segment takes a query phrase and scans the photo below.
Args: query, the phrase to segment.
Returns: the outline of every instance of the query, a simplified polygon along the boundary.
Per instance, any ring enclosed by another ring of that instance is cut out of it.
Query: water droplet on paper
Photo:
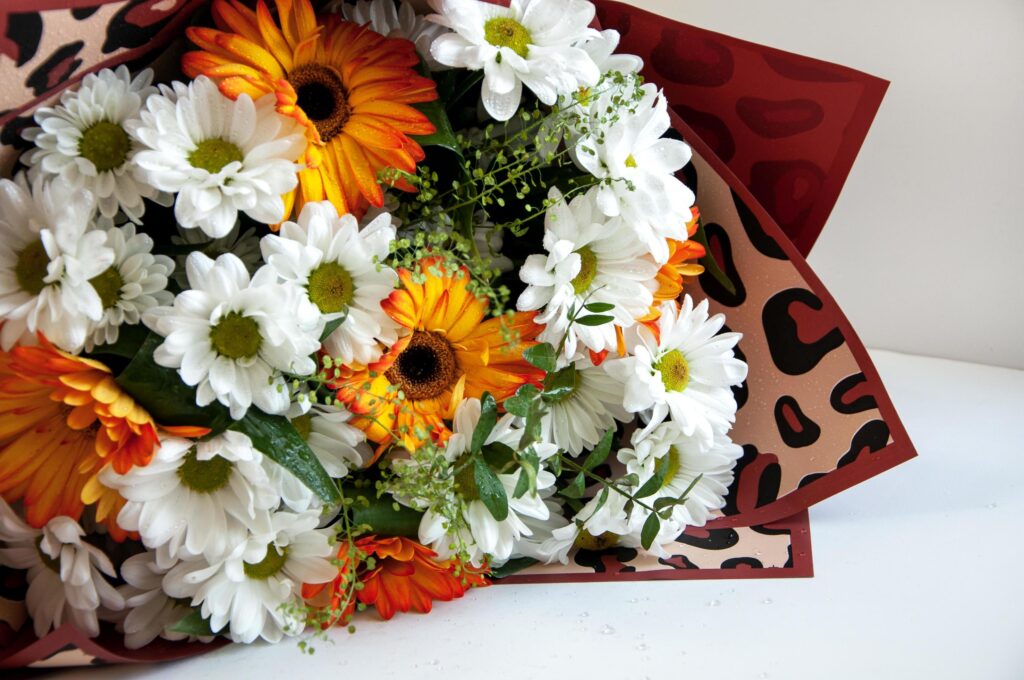
[[[636,649],[640,651],[643,651],[648,649],[648,645],[644,643],[641,643],[637,645]]]
[[[761,680],[768,678],[769,676],[770,675],[766,672],[763,672],[758,675],[758,678],[763,679]]]
[[[589,612],[585,611],[580,613],[580,616],[586,618],[584,617],[589,617]]]
[[[721,605],[721,604],[720,600],[714,599],[712,599],[706,603],[706,606],[713,607],[717,607]]]
[[[998,507],[998,504],[996,503],[991,503],[986,506],[990,509],[994,509]]]
[[[765,598],[762,600],[762,604],[766,605],[770,605],[773,604],[773,600],[770,598]]]
[[[614,628],[609,625],[605,624],[600,631],[602,635],[611,635],[616,632]]]
[[[631,604],[634,604],[638,602],[639,601],[638,598],[634,597],[635,598],[631,598],[627,601]]]

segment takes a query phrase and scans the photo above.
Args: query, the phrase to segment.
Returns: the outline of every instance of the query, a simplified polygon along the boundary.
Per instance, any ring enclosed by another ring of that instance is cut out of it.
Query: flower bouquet
[[[6,568],[0,610],[3,665],[79,662],[82,653],[112,661],[174,658],[222,641],[305,639],[335,625],[352,627],[368,609],[387,619],[503,581],[811,575],[806,507],[914,454],[857,337],[801,257],[821,229],[885,87],[869,76],[687,27],[611,2],[431,0],[428,7],[383,0],[313,6],[308,0],[181,2],[169,15],[142,1],[99,3],[108,38],[81,74],[82,40],[58,48],[23,80],[34,95],[0,119],[13,165],[0,187],[0,560]],[[28,66],[51,33],[28,11],[0,16],[32,37],[14,52]],[[94,20],[93,12],[69,10],[74,21]]]

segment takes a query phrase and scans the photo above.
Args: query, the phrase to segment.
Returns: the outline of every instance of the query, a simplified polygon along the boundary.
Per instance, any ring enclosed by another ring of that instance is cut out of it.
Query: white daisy
[[[139,222],[145,208],[143,198],[155,199],[164,204],[167,197],[160,196],[155,188],[135,176],[133,162],[136,147],[126,130],[127,122],[137,118],[144,101],[157,90],[150,85],[154,73],[147,68],[133,78],[123,64],[114,71],[107,69],[86,75],[77,91],[66,90],[61,96],[59,106],[38,108],[33,117],[39,126],[26,129],[22,135],[37,146],[22,157],[32,174],[39,173],[47,179],[58,177],[75,189],[85,189],[97,196],[100,213],[106,218],[114,218],[119,209],[132,221]]]
[[[127,531],[137,531],[148,549],[164,548],[170,558],[189,558],[201,555],[213,560],[221,558],[244,540],[250,531],[256,533],[269,531],[269,510],[276,508],[281,499],[271,487],[262,465],[262,455],[244,434],[229,430],[209,440],[196,442],[174,437],[164,437],[147,467],[135,466],[127,474],[119,475],[109,465],[101,474],[100,480],[104,486],[118,490],[127,502],[118,514],[118,524]]]
[[[110,344],[118,341],[120,325],[135,325],[140,323],[143,312],[153,307],[172,304],[174,295],[166,290],[169,277],[175,264],[168,256],[151,254],[154,241],[146,234],[136,233],[135,226],[130,223],[124,226],[111,228],[106,231],[106,245],[114,251],[114,261],[111,266],[89,281],[98,295],[103,306],[103,313],[86,342],[88,352],[98,345]]]
[[[710,446],[684,432],[677,422],[666,421],[649,432],[639,430],[634,433],[632,440],[633,447],[620,450],[617,457],[620,462],[626,465],[627,472],[638,475],[641,485],[647,482],[660,469],[664,474],[664,482],[655,493],[643,499],[644,504],[652,506],[660,498],[679,498],[686,492],[686,503],[673,506],[671,516],[663,519],[652,550],[660,553],[660,546],[675,539],[688,526],[702,526],[725,505],[725,499],[734,477],[733,472],[736,462],[742,455],[742,449],[723,434],[715,434]],[[630,515],[630,529],[620,543],[632,547],[639,547],[642,528],[650,512],[637,504]]]
[[[579,44],[598,35],[597,31],[588,27],[595,15],[594,5],[584,0],[512,0],[510,7],[473,0],[430,0],[431,7],[438,13],[428,18],[455,31],[435,38],[430,50],[437,61],[448,66],[484,71],[482,103],[489,114],[498,121],[508,121],[518,109],[524,84],[546,105],[554,105],[559,96],[596,83],[601,73],[588,53]]]
[[[38,176],[30,190],[22,174],[14,181],[0,179],[0,318],[4,319],[0,333],[0,347],[6,351],[19,342],[34,342],[36,332],[41,332],[63,350],[75,352],[81,349],[94,323],[103,316],[103,306],[99,296],[88,282],[106,270],[114,262],[114,251],[105,244],[106,236],[91,223],[95,207],[93,196],[84,190],[71,190],[62,182],[46,182]]]
[[[592,59],[602,74],[614,72],[622,74],[629,74],[638,73],[643,67],[643,60],[636,55],[616,53],[621,37],[620,33],[613,29],[606,29],[580,46]]]
[[[316,306],[327,323],[340,320],[341,324],[324,340],[323,348],[337,362],[343,365],[358,363],[365,365],[379,358],[382,352],[380,344],[391,345],[396,341],[398,325],[382,310],[381,302],[391,294],[399,280],[395,271],[380,263],[389,253],[389,246],[396,236],[388,214],[382,214],[361,229],[353,215],[346,214],[339,217],[335,207],[328,201],[305,203],[297,221],[282,224],[280,234],[263,236],[261,247],[264,258],[283,281],[301,288],[311,304]]]
[[[616,326],[631,327],[637,318],[646,315],[652,302],[658,265],[649,257],[647,250],[619,218],[608,218],[597,209],[591,196],[582,194],[566,204],[554,187],[548,197],[559,201],[546,212],[543,244],[548,255],[530,255],[520,270],[520,278],[528,285],[517,301],[517,308],[523,311],[542,310],[535,321],[546,326],[538,338],[557,347],[565,334],[564,355],[567,359],[576,353],[578,342],[594,352],[616,349]],[[583,311],[584,304],[605,303],[615,306],[609,311],[601,313],[613,316],[615,322],[592,326],[569,322],[571,310],[581,317],[590,314]]]
[[[599,493],[590,499],[567,524],[552,531],[550,537],[536,546],[531,546],[530,556],[547,563],[558,561],[564,564],[568,562],[569,552],[576,548],[599,550],[611,547],[618,544],[621,536],[629,531],[631,521],[625,507],[629,499],[622,494],[609,490],[607,494]],[[616,484],[628,493],[636,492],[637,486],[629,487],[620,480],[616,480]]]
[[[439,36],[448,32],[445,27],[430,21],[425,16],[417,14],[413,4],[404,0],[399,0],[398,4],[393,0],[358,0],[354,3],[350,3],[345,0],[335,0],[327,5],[327,10],[341,13],[346,20],[362,25],[369,25],[372,30],[390,38],[402,38],[414,43],[418,53],[431,72],[446,68],[434,59],[430,51],[431,44]]]
[[[133,157],[142,176],[158,189],[176,194],[175,217],[182,227],[200,229],[209,236],[220,239],[231,231],[240,211],[260,223],[273,224],[287,217],[282,195],[296,187],[298,166],[295,162],[305,150],[306,141],[299,123],[276,112],[274,98],[268,95],[255,102],[246,93],[233,100],[221,94],[215,83],[201,75],[187,85],[174,81],[173,88],[161,85],[161,94],[149,98],[139,120],[128,124],[129,133],[144,147]]]
[[[85,532],[75,521],[65,516],[54,517],[40,531],[25,524],[4,501],[0,498],[0,539],[5,547],[0,548],[0,564],[10,568],[27,570],[28,589],[25,604],[32,619],[36,636],[40,638],[53,629],[69,621],[91,638],[99,634],[98,610],[101,606],[109,610],[118,610],[124,606],[124,599],[106,579],[116,577],[116,572],[108,557],[98,548],[83,540]]]
[[[260,240],[254,228],[248,227],[242,232],[237,222],[224,237],[213,239],[198,229],[186,229],[176,224],[178,233],[170,238],[173,245],[190,247],[214,259],[226,253],[231,253],[240,259],[249,273],[255,273],[261,263]],[[185,267],[188,253],[175,256],[175,269],[172,279],[182,288],[188,288],[188,281]]]
[[[486,559],[493,567],[502,564],[511,557],[519,540],[524,536],[532,536],[532,530],[524,523],[523,516],[545,521],[549,516],[549,509],[543,498],[544,493],[555,484],[555,476],[547,470],[539,470],[536,481],[536,494],[525,493],[521,498],[514,498],[514,492],[520,475],[525,474],[521,469],[496,475],[504,488],[508,501],[508,516],[503,521],[497,521],[480,499],[473,476],[472,467],[467,467],[455,480],[457,492],[463,503],[463,517],[469,530],[459,529],[459,536],[453,536],[445,518],[428,507],[420,523],[419,538],[421,543],[428,545],[444,559],[453,555],[452,542],[461,542],[465,544],[473,564],[479,567]],[[473,433],[479,421],[481,410],[481,402],[473,397],[463,401],[456,410],[453,434],[446,445],[445,454],[454,467],[458,467],[469,450]],[[500,418],[484,444],[500,443],[516,449],[523,432],[515,428],[515,417],[509,414]],[[542,461],[558,452],[553,444],[543,443],[535,445],[534,449]]]
[[[185,384],[197,387],[197,404],[204,407],[216,400],[230,409],[232,418],[241,419],[252,403],[268,414],[286,413],[291,402],[281,372],[307,376],[315,371],[317,363],[309,356],[319,349],[323,322],[318,311],[297,286],[279,282],[277,272],[268,266],[261,268],[251,279],[240,259],[230,254],[222,255],[215,261],[199,252],[192,252],[187,259],[186,269],[191,289],[177,295],[172,306],[152,307],[143,317],[145,324],[165,338],[154,354],[155,361],[162,366],[177,369]]]
[[[585,449],[594,448],[607,430],[616,426],[616,420],[623,422],[631,419],[631,415],[623,408],[623,384],[611,377],[603,366],[594,366],[589,357],[584,354],[571,363],[572,368],[561,369],[573,376],[575,387],[567,394],[548,404],[548,409],[541,420],[542,441],[551,442],[572,455],[578,455]]]
[[[621,111],[614,122],[599,126],[581,139],[575,148],[574,157],[585,170],[602,182],[591,190],[601,211],[610,216],[621,216],[659,263],[668,258],[666,237],[682,241],[687,239],[686,224],[691,219],[690,208],[695,200],[694,193],[674,175],[689,162],[691,157],[690,147],[683,142],[661,137],[671,127],[666,100],[653,86],[645,85],[643,97],[633,110]]]
[[[118,622],[118,630],[125,634],[125,646],[129,649],[140,649],[158,637],[172,641],[198,639],[204,642],[212,641],[212,637],[196,637],[172,630],[173,626],[191,613],[190,607],[185,603],[167,596],[162,587],[163,578],[169,569],[177,564],[177,560],[158,559],[155,551],[146,551],[125,559],[120,568],[121,576],[126,583],[117,589],[125,600],[125,608]],[[159,561],[166,565],[162,567]]]
[[[739,333],[718,333],[726,321],[724,315],[708,316],[708,304],[705,299],[695,309],[691,296],[685,295],[681,310],[672,302],[662,303],[658,338],[645,326],[638,329],[639,342],[631,348],[633,356],[607,361],[608,373],[625,384],[624,407],[631,412],[642,412],[649,421],[647,430],[653,429],[670,415],[686,436],[694,437],[703,445],[710,445],[716,433],[727,433],[736,414],[737,405],[730,387],[740,385],[747,377],[747,364],[735,357],[733,349],[742,337]]]
[[[305,413],[292,417],[290,421],[306,442],[330,477],[340,479],[346,477],[352,469],[357,469],[372,458],[372,448],[367,444],[364,432],[349,424],[351,414],[345,409],[316,403]],[[298,513],[321,506],[321,502],[314,492],[286,469],[269,458],[264,458],[264,465],[272,486],[280,495],[285,505]]]
[[[301,589],[303,583],[315,584],[328,582],[337,576],[338,568],[329,561],[335,550],[329,542],[330,529],[316,530],[320,514],[314,511],[300,514],[277,512],[272,517],[272,531],[267,535],[249,537],[224,559],[208,564],[204,561],[182,562],[170,570],[163,582],[164,590],[174,598],[191,598],[192,606],[199,606],[202,616],[209,619],[212,630],[219,631],[226,627],[232,641],[250,643],[259,637],[270,642],[278,642],[285,635],[293,636],[303,632],[305,621]]]

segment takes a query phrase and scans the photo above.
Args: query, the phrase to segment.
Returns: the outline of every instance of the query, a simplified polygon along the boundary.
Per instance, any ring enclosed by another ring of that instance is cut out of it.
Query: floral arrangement
[[[22,172],[0,184],[0,565],[26,572],[28,609],[38,636],[68,621],[90,636],[112,620],[133,649],[157,639],[272,641],[355,621],[361,611],[422,612],[533,562],[567,561],[572,551],[622,545],[658,554],[688,526],[701,526],[723,506],[742,449],[728,438],[747,368],[734,351],[741,337],[685,290],[694,277],[723,275],[707,251],[694,194],[676,175],[690,160],[690,148],[671,133],[666,99],[639,75],[640,59],[616,52],[618,33],[593,29],[594,6],[585,0],[514,0],[508,8],[475,0],[431,0],[429,13],[392,0],[336,2],[317,14],[308,0],[213,1],[212,26],[191,26],[179,77],[155,84],[152,71],[101,70],[34,115]]]

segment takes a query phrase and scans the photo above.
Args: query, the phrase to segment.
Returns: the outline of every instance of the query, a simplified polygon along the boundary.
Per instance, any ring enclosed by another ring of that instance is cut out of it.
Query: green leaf
[[[527,384],[520,387],[515,394],[515,395],[506,399],[503,405],[506,411],[518,417],[525,418],[529,415],[530,409],[534,400],[540,392],[538,388],[531,384]]]
[[[605,461],[610,453],[612,440],[616,429],[613,427],[606,431],[597,445],[586,458],[583,463],[583,468],[589,471],[596,467]]]
[[[323,331],[320,337],[321,343],[325,340],[338,328],[345,322],[347,315],[347,311],[343,316],[337,319],[327,322]]]
[[[713,256],[708,241],[703,225],[702,221],[698,220],[697,230],[692,238],[699,243],[704,246],[706,253],[704,257],[700,259],[700,263],[705,269],[705,273],[710,275],[724,287],[730,294],[736,294],[736,289],[735,285],[721,268]]]
[[[541,399],[536,399],[531,402],[522,429],[523,433],[520,439],[519,446],[521,450],[540,440],[542,432],[541,423],[541,419],[548,409]]]
[[[251,407],[244,418],[233,424],[230,429],[241,432],[250,437],[256,449],[285,468],[327,503],[337,503],[341,498],[336,484],[324,469],[312,451],[287,418],[265,414],[255,407]]]
[[[600,511],[607,501],[609,496],[609,487],[604,487],[598,497],[597,505],[591,514],[595,514]]]
[[[510,560],[500,567],[495,568],[490,571],[490,578],[501,579],[523,570],[538,563],[534,558],[522,557]]]
[[[630,473],[620,478],[616,483],[617,485],[622,486],[632,487],[636,486],[640,483],[638,475],[635,473]]]
[[[585,479],[584,474],[580,471],[569,485],[559,492],[563,496],[572,499],[579,499],[585,494]]]
[[[549,343],[545,342],[531,347],[523,352],[523,358],[532,365],[548,373],[555,371],[556,367],[556,355],[555,348]]]
[[[211,434],[217,434],[228,428],[233,422],[227,409],[216,401],[205,407],[196,405],[196,390],[182,382],[177,370],[157,365],[153,357],[154,351],[163,343],[163,338],[155,333],[150,333],[124,371],[116,378],[116,382],[162,425],[187,425],[211,428]]]
[[[509,446],[500,442],[493,442],[483,446],[481,452],[485,461],[493,468],[499,470],[504,470],[510,463],[514,463],[516,459],[516,451]]]
[[[471,452],[475,453],[481,450],[496,425],[497,419],[497,405],[492,395],[488,392],[484,392],[481,399],[481,413],[477,425],[474,429],[471,441]]]
[[[603,325],[614,321],[614,317],[609,315],[588,315],[576,319],[575,323],[585,326],[590,326],[590,327]]]
[[[635,498],[644,498],[652,495],[662,488],[669,465],[670,459],[670,455],[666,455],[657,461],[654,473],[651,478],[646,481],[634,495]]]
[[[661,510],[675,505],[679,503],[679,499],[670,497],[660,497],[662,498],[654,499],[653,506],[655,510]]]
[[[445,148],[461,156],[458,143],[447,114],[440,100],[415,104],[413,106],[427,116],[436,129],[434,133],[427,135],[411,136],[420,146],[437,146]]]
[[[566,367],[554,373],[549,373],[544,380],[544,391],[542,395],[543,399],[550,403],[556,403],[569,396],[577,389],[578,375],[574,364],[571,364]]]
[[[508,499],[504,488],[500,481],[482,458],[474,458],[474,478],[480,498],[496,521],[502,521],[506,519],[509,512]]]
[[[603,302],[593,302],[585,305],[584,308],[588,311],[595,313],[601,313],[608,312],[614,309],[615,305],[611,303]]]
[[[657,514],[651,513],[642,528],[641,535],[641,544],[645,550],[650,549],[660,530],[661,526],[661,521]]]
[[[170,631],[200,637],[208,637],[216,635],[218,631],[213,631],[208,619],[203,618],[199,609],[193,609],[185,617],[170,627]]]
[[[513,498],[518,499],[524,496],[528,492],[530,491],[531,481],[531,477],[526,472],[526,467],[524,466],[517,479],[517,483],[513,493]]]
[[[367,525],[374,534],[385,536],[402,536],[417,539],[423,513],[402,505],[395,508],[396,502],[388,495],[377,497],[375,493],[371,493],[346,486],[344,490],[345,497],[355,501],[350,507],[352,523],[357,526]]]

